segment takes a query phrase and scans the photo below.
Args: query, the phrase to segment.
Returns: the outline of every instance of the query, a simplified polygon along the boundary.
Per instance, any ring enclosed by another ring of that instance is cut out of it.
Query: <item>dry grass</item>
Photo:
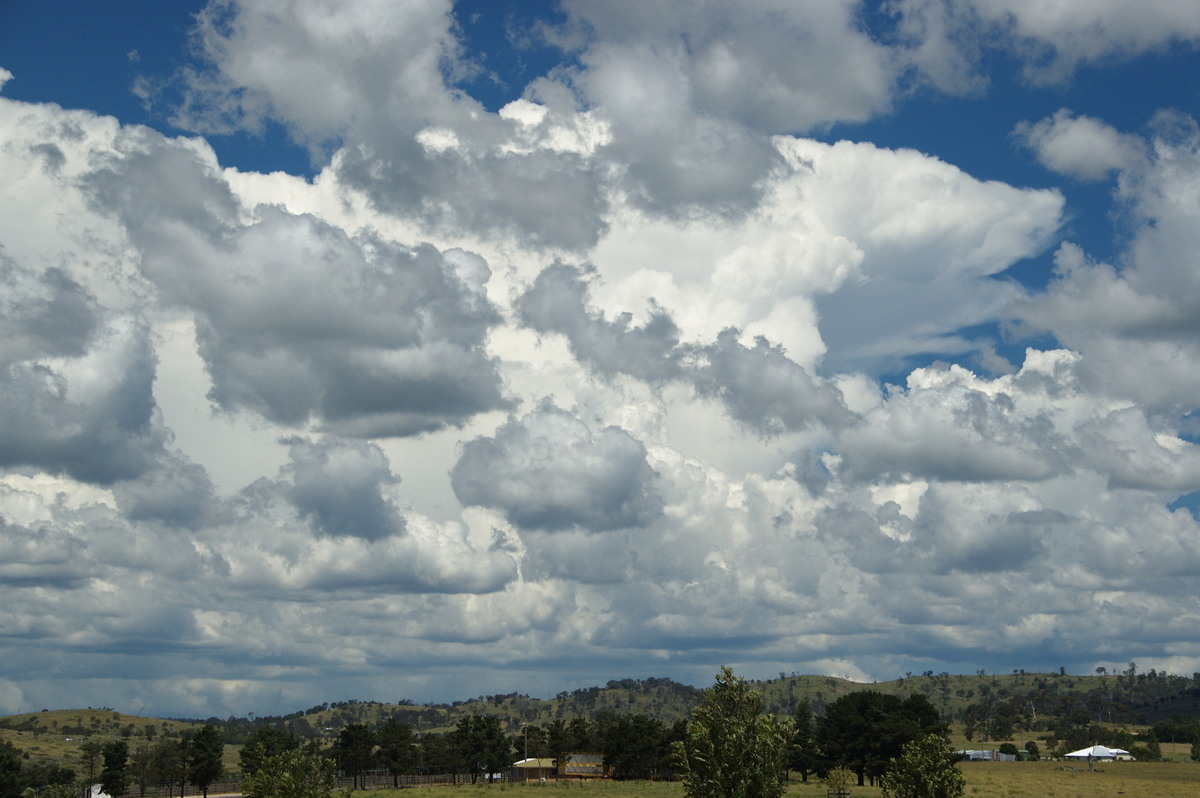
[[[961,766],[966,778],[966,798],[1107,798],[1121,795],[1139,798],[1181,798],[1200,795],[1200,765],[1193,763],[1103,763],[1093,772],[1059,762],[1044,761],[1033,763],[969,763]],[[684,798],[680,783],[648,782],[550,782],[546,784],[463,785],[456,787],[424,787],[399,791],[372,792],[369,798],[413,798],[414,793],[429,793],[431,798],[501,798],[501,794],[541,798]],[[806,784],[796,781],[789,784],[785,798],[826,798],[825,786],[814,780]],[[880,789],[867,786],[853,789],[853,798],[881,798]]]

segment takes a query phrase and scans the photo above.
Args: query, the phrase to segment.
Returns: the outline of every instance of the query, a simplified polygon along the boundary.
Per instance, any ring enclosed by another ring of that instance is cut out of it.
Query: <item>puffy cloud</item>
[[[625,168],[622,184],[639,203],[659,211],[698,205],[743,211],[759,197],[756,181],[779,162],[761,134],[803,132],[838,121],[860,121],[889,108],[894,69],[888,52],[858,29],[853,3],[793,4],[765,0],[728,7],[672,1],[607,3],[577,0],[563,4],[569,22],[581,35],[580,69],[569,78],[590,106],[598,108],[613,126],[613,140],[605,152]]]
[[[318,532],[333,537],[358,537],[370,540],[388,537],[403,532],[404,524],[396,508],[385,496],[384,489],[396,481],[386,457],[379,448],[367,443],[345,443],[329,440],[314,443],[298,440],[291,443],[291,461],[285,472],[291,481],[290,500],[303,515],[311,519]]]
[[[0,279],[7,288],[0,302],[0,365],[7,366],[17,361],[57,356],[77,356],[83,354],[99,323],[100,313],[94,297],[62,270],[51,268],[39,273],[19,265],[0,250]]]
[[[8,467],[26,465],[103,484],[136,477],[150,470],[167,442],[169,433],[159,423],[152,392],[156,361],[144,324],[134,319],[120,319],[98,333],[85,354],[57,361],[25,360],[9,364],[0,377],[0,403],[8,409],[0,426],[0,464]]]
[[[410,435],[460,423],[478,412],[504,407],[494,363],[483,350],[484,336],[498,316],[482,289],[486,265],[464,252],[447,257],[428,246],[405,247],[366,232],[353,236],[312,216],[299,216],[261,205],[243,221],[245,211],[212,167],[185,147],[135,133],[127,156],[114,159],[87,179],[96,207],[118,214],[140,252],[142,269],[166,299],[196,313],[198,346],[213,381],[210,398],[227,410],[248,409],[284,425],[303,426],[312,421],[323,429],[359,437]]]
[[[206,68],[184,72],[187,102],[174,121],[186,128],[203,131],[258,130],[268,121],[279,121],[324,164],[326,147],[332,151],[331,166],[343,186],[361,191],[383,212],[418,220],[432,231],[469,228],[499,236],[514,233],[539,246],[586,247],[603,228],[600,178],[589,154],[606,135],[603,124],[575,112],[574,101],[550,87],[525,106],[494,115],[452,85],[478,69],[463,58],[447,0],[394,6],[366,0],[330,7],[292,0],[240,3],[217,0],[199,14],[195,37],[207,59]]]
[[[677,327],[665,313],[656,310],[645,326],[633,328],[627,315],[612,321],[587,309],[585,276],[577,269],[560,264],[546,268],[518,304],[525,322],[538,331],[565,334],[575,356],[604,375],[625,374],[658,383],[676,380],[691,384],[700,395],[720,399],[734,418],[769,433],[797,429],[815,423],[842,425],[851,417],[835,387],[818,379],[764,339],[758,338],[752,348],[741,345],[737,330],[723,331],[711,345],[690,345],[679,342]]]
[[[1025,77],[1040,84],[1065,82],[1081,65],[1165,49],[1170,45],[1200,41],[1200,22],[1190,8],[1170,0],[1156,0],[1134,7],[1117,0],[1056,0],[1047,3],[1034,0],[967,0],[958,3],[945,0],[897,0],[888,6],[901,20],[898,26],[912,50],[913,62],[941,87],[952,91],[978,87],[980,82],[979,64],[982,49],[1002,45],[1013,49],[1024,63]]]
[[[1197,304],[1197,278],[1190,254],[1199,244],[1200,197],[1195,190],[1200,169],[1200,139],[1194,119],[1169,111],[1152,120],[1145,159],[1123,172],[1115,193],[1133,233],[1122,268],[1093,260],[1080,246],[1065,242],[1055,254],[1055,279],[1044,294],[1027,298],[1015,307],[1016,316],[1040,329],[1052,331],[1063,343],[1086,355],[1085,366],[1091,382],[1119,395],[1167,412],[1187,412],[1196,383],[1185,364],[1199,362],[1194,333],[1200,308]]]
[[[1085,116],[1074,116],[1068,109],[1061,109],[1052,116],[1036,123],[1020,122],[1014,130],[1014,134],[1035,153],[1041,163],[1052,171],[1085,180],[1100,180],[1114,171],[1121,171],[1140,165],[1146,156],[1141,138],[1122,134],[1100,120]]]
[[[607,427],[597,433],[569,414],[548,404],[520,419],[511,419],[490,438],[479,438],[465,444],[451,475],[455,493],[464,504],[500,508],[511,522],[519,527],[554,531],[576,527],[595,532],[646,525],[661,513],[662,505],[655,488],[655,473],[647,462],[643,445],[618,427]]]

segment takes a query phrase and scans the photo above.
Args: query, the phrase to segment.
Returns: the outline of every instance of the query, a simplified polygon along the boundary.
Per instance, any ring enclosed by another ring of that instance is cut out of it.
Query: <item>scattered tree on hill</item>
[[[243,779],[241,786],[246,798],[329,798],[335,785],[334,762],[319,754],[293,749],[268,757],[260,762],[257,770]]]
[[[735,676],[730,668],[724,666],[717,675],[714,686],[704,692],[701,705],[693,710],[686,739],[675,746],[677,762],[683,772],[684,792],[690,798],[780,798],[784,788],[787,747],[792,735],[791,723],[762,712],[762,694],[748,690],[744,679]]]
[[[955,763],[955,756],[944,736],[937,734],[930,734],[905,744],[900,757],[892,761],[881,779],[884,798],[962,798],[965,791],[964,777]]]
[[[223,769],[222,759],[224,750],[224,744],[220,731],[213,725],[207,724],[193,734],[188,741],[187,750],[188,760],[187,775],[192,784],[199,788],[205,798],[210,784],[221,776]]]
[[[129,780],[128,757],[128,744],[124,739],[110,742],[102,747],[103,767],[99,779],[101,792],[109,796],[122,796],[126,793]]]

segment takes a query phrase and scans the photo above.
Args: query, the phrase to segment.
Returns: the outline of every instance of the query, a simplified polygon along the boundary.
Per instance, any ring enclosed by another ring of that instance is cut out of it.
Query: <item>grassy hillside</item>
[[[0,741],[8,742],[27,754],[31,759],[51,761],[75,768],[79,760],[79,746],[85,740],[94,739],[102,743],[117,739],[126,739],[131,749],[143,743],[151,743],[161,738],[177,737],[186,731],[198,729],[204,724],[198,721],[170,719],[148,718],[123,714],[112,709],[82,709],[45,710],[0,718]],[[227,767],[236,769],[236,748],[227,746],[225,761]]]
[[[282,716],[199,721],[147,718],[104,709],[42,711],[0,718],[0,736],[32,756],[72,764],[78,759],[78,744],[83,738],[127,739],[131,746],[177,735],[209,722],[223,729],[228,743],[227,764],[236,770],[236,745],[257,727],[267,725],[285,728],[304,738],[328,742],[348,723],[362,723],[375,728],[391,717],[425,734],[451,731],[461,718],[475,713],[498,716],[507,730],[515,736],[525,723],[541,727],[558,720],[594,717],[601,712],[648,715],[668,723],[687,718],[702,696],[700,689],[665,679],[626,679],[541,699],[518,694],[482,696],[449,704],[384,703],[371,701],[347,701],[323,704]],[[901,697],[922,693],[948,719],[960,722],[984,705],[988,712],[1010,711],[1023,713],[1015,737],[1018,743],[1038,736],[1031,730],[1048,717],[1075,714],[1077,722],[1139,726],[1174,715],[1200,715],[1200,674],[1189,678],[1154,673],[1139,674],[1133,667],[1128,673],[1079,676],[1056,673],[1026,673],[954,675],[928,673],[867,685],[834,677],[781,674],[779,678],[750,683],[763,694],[767,710],[790,715],[799,701],[808,701],[819,714],[826,705],[851,692],[871,689]]]

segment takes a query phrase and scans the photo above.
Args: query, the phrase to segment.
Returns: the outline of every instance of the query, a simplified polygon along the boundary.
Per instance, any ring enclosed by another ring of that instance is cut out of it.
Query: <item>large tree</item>
[[[175,784],[179,786],[179,795],[182,796],[189,775],[190,755],[190,743],[188,739],[163,738],[152,748],[152,756],[155,769],[169,786],[169,795],[173,794]]]
[[[689,798],[780,798],[785,785],[787,748],[792,732],[790,720],[781,721],[772,715],[762,713],[762,694],[748,690],[744,679],[735,676],[729,667],[723,667],[712,688],[704,691],[702,704],[693,710],[685,741],[676,744],[676,759],[683,772],[684,791]]]
[[[825,759],[824,767],[844,766],[856,772],[861,787],[867,778],[873,783],[883,774],[891,759],[899,756],[904,745],[928,734],[946,734],[947,726],[925,696],[917,694],[905,699],[875,691],[859,691],[842,697],[827,706],[824,714],[817,722],[816,742]]]
[[[333,752],[338,768],[348,775],[352,777],[354,789],[360,787],[359,781],[361,773],[371,768],[374,762],[376,740],[373,732],[362,723],[350,723],[343,728],[333,746]]]
[[[376,733],[376,739],[378,746],[378,759],[393,777],[393,787],[398,787],[398,779],[400,775],[411,772],[417,764],[418,752],[416,735],[410,726],[397,722],[394,718],[390,718]]]
[[[604,763],[615,779],[656,779],[672,767],[672,743],[686,738],[686,730],[667,727],[662,721],[641,714],[619,715],[609,712],[601,712],[595,719],[596,732],[604,758]]]
[[[494,716],[477,714],[461,718],[452,734],[454,746],[458,751],[468,770],[472,783],[476,783],[480,772],[491,774],[506,771],[512,763],[514,754],[511,741],[505,734],[499,718]]]
[[[91,796],[101,764],[103,748],[99,741],[89,739],[80,744],[80,754],[81,778],[86,781],[86,795]]]
[[[253,775],[267,758],[296,749],[300,746],[300,739],[290,732],[271,726],[261,726],[247,737],[239,755],[242,775]]]
[[[109,796],[116,798],[124,795],[127,789],[129,780],[129,773],[128,760],[129,756],[128,743],[124,740],[115,740],[104,745],[102,750],[103,766],[99,779],[101,792]]]
[[[190,738],[189,745],[188,777],[192,784],[200,788],[205,798],[207,798],[208,786],[222,775],[224,744],[221,733],[215,726],[208,724],[195,732]]]
[[[793,717],[794,731],[790,746],[788,765],[799,773],[803,782],[807,782],[809,774],[817,770],[820,758],[814,733],[814,715],[810,704],[806,701],[799,701]]]
[[[130,759],[130,772],[133,782],[138,788],[140,798],[144,798],[148,788],[157,775],[152,749],[148,743],[144,741],[131,752]]]

